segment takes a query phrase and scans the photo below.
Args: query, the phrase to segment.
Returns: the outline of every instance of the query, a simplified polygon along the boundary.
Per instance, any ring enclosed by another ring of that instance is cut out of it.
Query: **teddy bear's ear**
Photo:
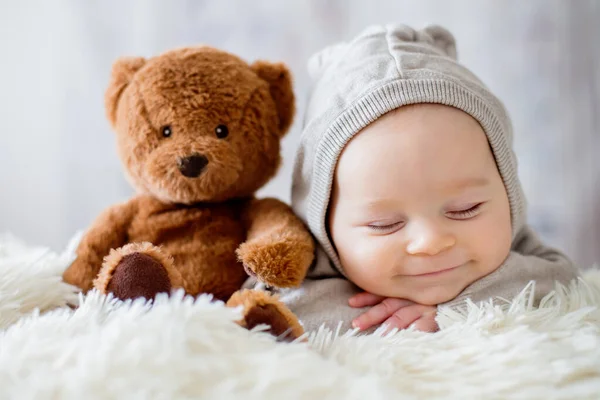
[[[271,95],[275,102],[279,119],[280,136],[284,135],[291,125],[295,114],[295,99],[293,91],[291,74],[287,66],[282,63],[272,63],[264,61],[256,61],[251,66],[255,73],[269,84]]]
[[[106,116],[113,127],[116,121],[116,113],[118,102],[123,91],[131,81],[135,73],[145,64],[146,60],[141,57],[122,57],[113,62],[110,81],[105,93],[105,102]]]

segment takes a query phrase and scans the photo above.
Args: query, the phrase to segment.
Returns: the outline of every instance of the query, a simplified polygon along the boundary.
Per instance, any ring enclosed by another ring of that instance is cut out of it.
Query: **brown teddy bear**
[[[300,285],[314,257],[314,242],[309,232],[287,205],[275,199],[256,199],[253,194],[273,177],[280,163],[280,142],[293,120],[295,104],[290,73],[284,64],[258,61],[250,65],[235,55],[209,47],[175,49],[153,58],[121,58],[113,64],[111,80],[105,95],[106,115],[117,135],[117,149],[128,179],[139,193],[127,202],[112,206],[99,216],[83,238],[77,250],[77,258],[64,273],[63,279],[86,292],[94,287],[122,299],[142,297],[152,299],[157,294],[181,287],[190,295],[210,293],[230,306],[243,305],[244,317],[240,325],[250,328],[260,323],[269,324],[274,335],[290,332],[292,338],[304,333],[295,316],[281,303],[266,292],[239,290],[250,273],[271,287],[291,287]]]

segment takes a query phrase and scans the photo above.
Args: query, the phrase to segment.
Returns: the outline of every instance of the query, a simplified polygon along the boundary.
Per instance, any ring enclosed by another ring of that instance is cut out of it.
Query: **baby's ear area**
[[[291,73],[288,67],[283,63],[274,63],[258,60],[251,65],[252,70],[262,79],[268,83],[271,96],[275,102],[279,119],[280,136],[284,135],[292,124],[295,113],[295,98],[293,90],[293,85]]]
[[[114,127],[116,120],[116,112],[119,100],[124,90],[132,80],[135,74],[147,61],[142,57],[121,57],[112,64],[111,75],[108,86],[106,90],[104,99],[105,103],[105,110],[107,118],[112,126]]]

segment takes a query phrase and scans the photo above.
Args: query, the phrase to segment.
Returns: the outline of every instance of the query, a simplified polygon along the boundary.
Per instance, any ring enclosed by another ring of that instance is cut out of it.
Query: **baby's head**
[[[510,122],[501,104],[474,75],[457,63],[453,37],[441,27],[431,27],[419,32],[401,25],[371,27],[350,42],[328,48],[313,57],[309,66],[315,82],[309,104],[294,176],[292,202],[294,209],[307,223],[336,268],[363,290],[383,296],[409,299],[422,304],[436,305],[453,299],[468,285],[497,269],[509,254],[512,242],[524,222],[524,200],[517,176]]]
[[[387,114],[365,128],[346,145],[337,163],[329,209],[327,226],[346,276],[364,290],[384,296],[404,298],[423,304],[435,305],[454,298],[469,284],[495,270],[508,255],[511,245],[511,224],[508,197],[485,135],[477,121],[463,111],[443,105],[423,104],[402,107]]]

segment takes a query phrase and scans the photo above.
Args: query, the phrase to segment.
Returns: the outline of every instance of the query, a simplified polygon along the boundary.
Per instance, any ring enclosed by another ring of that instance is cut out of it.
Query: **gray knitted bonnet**
[[[516,158],[512,148],[512,126],[503,105],[474,74],[457,62],[455,39],[451,33],[439,26],[430,26],[422,30],[416,30],[405,25],[378,25],[369,27],[352,40],[327,47],[310,58],[308,66],[313,83],[309,97],[293,174],[292,207],[299,217],[303,219],[338,270],[343,273],[338,257],[327,233],[326,218],[336,163],[344,147],[355,134],[382,115],[401,106],[418,103],[436,103],[455,107],[469,114],[479,122],[486,134],[507,192],[510,204],[513,239],[525,223],[525,199],[518,179]]]

